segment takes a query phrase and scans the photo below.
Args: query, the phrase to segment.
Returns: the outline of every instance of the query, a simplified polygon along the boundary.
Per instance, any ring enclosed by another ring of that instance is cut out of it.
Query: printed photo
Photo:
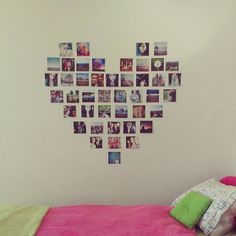
[[[67,106],[64,106],[63,115],[64,113],[64,118],[69,118],[67,117],[71,118],[75,118],[76,116],[76,106],[72,105],[73,106],[69,105],[65,105]]]
[[[94,87],[103,87],[104,85],[104,74],[91,74],[91,86]]]
[[[76,73],[76,86],[89,86],[89,73]]]
[[[119,75],[117,74],[106,74],[106,86],[109,87],[118,87],[118,83]]]
[[[126,90],[114,90],[114,102],[119,103],[126,103],[127,99],[127,94]]]
[[[163,116],[163,105],[152,105],[150,108],[150,117],[153,118],[162,118]]]
[[[181,85],[181,73],[170,73],[169,72],[168,77],[169,86],[174,86],[172,87],[179,86]]]
[[[151,71],[164,71],[164,58],[152,58],[151,61]]]
[[[71,73],[61,73],[61,85],[64,86],[74,86],[74,80],[73,76],[75,76]]]
[[[76,70],[79,71],[89,71],[90,67],[89,60],[88,58],[77,58],[76,61]]]
[[[121,138],[119,137],[108,137],[108,148],[111,149],[117,149],[121,148]]]
[[[105,59],[103,58],[93,58],[92,61],[92,70],[95,71],[105,71]]]
[[[133,69],[133,59],[131,58],[121,58],[120,61],[120,71],[132,71]]]
[[[163,98],[164,102],[176,102],[176,89],[164,89],[163,94]]]
[[[95,102],[95,92],[93,91],[89,91],[91,92],[82,92],[82,102]]]
[[[128,134],[132,134],[136,133],[136,122],[134,121],[124,121],[123,126],[123,133]]]
[[[58,85],[58,74],[56,73],[45,73],[45,86],[53,87]]]
[[[133,118],[145,118],[145,105],[134,105],[133,108]]]
[[[59,54],[60,56],[64,56],[67,57],[72,56],[73,53],[72,48],[72,43],[60,43],[59,46]]]
[[[74,129],[74,133],[77,134],[85,134],[86,132],[86,126],[85,122],[81,122],[75,121],[73,123]]]
[[[77,90],[75,91],[69,91],[71,92],[67,93],[66,98],[67,99],[67,103],[79,103],[79,91]]]
[[[140,147],[139,140],[140,139],[136,136],[129,136],[131,137],[126,137],[126,148],[129,149],[135,149]]]
[[[98,117],[103,118],[107,118],[111,117],[111,105],[98,105]]]
[[[121,153],[119,152],[108,152],[108,164],[121,164]]]
[[[156,56],[163,55],[167,55],[167,42],[155,42],[154,45],[154,55]]]
[[[86,117],[90,118],[94,117],[94,105],[82,105],[81,108],[81,117]]]
[[[134,75],[132,74],[121,74],[121,87],[132,87],[134,84]]]
[[[153,131],[153,122],[151,121],[140,121],[140,133],[152,133]]]
[[[115,108],[115,118],[128,118],[128,106],[126,105],[116,105]]]
[[[91,125],[91,134],[103,134],[104,130],[103,122],[93,122]]]
[[[90,137],[90,148],[99,149],[101,149],[103,147],[102,142],[102,137],[98,136],[96,137]]]
[[[143,59],[145,58],[140,58],[136,59],[136,71],[149,71],[150,63],[149,64],[149,59],[147,58]]]
[[[136,43],[136,56],[149,56],[149,43]]]
[[[75,59],[73,58],[62,58],[62,71],[75,71]]]
[[[140,87],[149,86],[149,74],[136,74],[136,86]]]
[[[77,44],[76,42],[77,52],[77,56],[90,56],[90,47],[89,42],[78,42]]]
[[[178,61],[174,61],[172,62],[166,62],[166,71],[178,71],[179,69],[179,62]]]
[[[98,90],[98,102],[101,102],[106,103],[111,102],[111,90]]]
[[[63,90],[51,90],[50,93],[51,99],[51,103],[63,103]]]
[[[165,86],[165,74],[163,73],[155,73],[157,74],[153,74],[152,77],[152,86]]]
[[[108,134],[119,134],[120,132],[120,122],[108,122]]]
[[[50,71],[60,71],[60,58],[52,57],[48,57],[47,60],[47,70]]]
[[[130,99],[131,102],[134,103],[142,103],[143,100],[142,95],[142,91],[138,90],[131,90]]]
[[[159,102],[159,90],[155,89],[148,89],[146,92],[146,102],[151,102],[151,103],[155,102]]]

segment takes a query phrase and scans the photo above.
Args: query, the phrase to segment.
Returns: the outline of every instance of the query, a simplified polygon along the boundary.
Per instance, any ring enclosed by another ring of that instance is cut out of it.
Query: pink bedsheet
[[[195,230],[188,230],[179,223],[169,216],[170,207],[166,206],[151,205],[127,206],[112,206],[90,205],[83,205],[79,206],[63,207],[50,209],[43,221],[36,235],[37,236],[192,236],[196,235]]]

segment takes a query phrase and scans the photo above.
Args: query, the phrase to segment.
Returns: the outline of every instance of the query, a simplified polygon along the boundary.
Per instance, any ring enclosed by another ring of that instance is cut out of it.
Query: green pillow
[[[188,194],[171,210],[170,215],[180,222],[188,228],[190,229],[194,227],[208,208],[212,202],[212,201],[209,197],[205,196],[198,192],[193,192],[193,191]]]

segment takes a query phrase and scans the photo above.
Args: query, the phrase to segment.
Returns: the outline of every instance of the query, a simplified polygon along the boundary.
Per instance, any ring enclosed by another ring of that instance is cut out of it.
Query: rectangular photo
[[[148,58],[137,58],[136,61],[136,71],[149,71],[150,63]]]
[[[60,71],[60,58],[54,57],[48,57],[47,60],[47,70],[50,71]]]
[[[164,73],[154,73],[156,74],[152,74],[152,86],[165,86],[165,77],[166,77]]]
[[[95,92],[93,91],[89,91],[87,92],[82,92],[82,102],[91,102],[89,103],[94,102],[95,102]]]
[[[72,43],[68,43],[64,42],[65,43],[60,43],[59,46],[59,55],[62,56],[69,57],[73,55],[72,47]]]
[[[85,122],[74,121],[73,123],[74,131],[75,134],[85,134],[86,132],[86,126]]]
[[[75,59],[73,58],[62,58],[62,71],[75,71]]]
[[[95,73],[91,74],[91,86],[94,87],[103,87],[104,85],[104,74],[98,73],[100,74],[96,74]]]
[[[108,164],[121,164],[121,153],[119,152],[108,152]]]
[[[146,43],[142,42],[140,43],[136,43],[136,56],[149,56],[149,43]]]
[[[131,58],[120,58],[120,71],[124,71],[129,72],[133,71],[133,59]]]
[[[76,71],[89,71],[90,67],[90,63],[88,62],[90,62],[89,58],[77,58],[76,61]]]
[[[79,103],[79,91],[77,90],[73,91],[71,91],[66,94],[67,103]]]
[[[167,55],[167,42],[155,42],[154,45],[154,55],[157,56],[163,55],[163,56]]]
[[[90,46],[89,42],[77,42],[76,44],[77,52],[77,56],[90,56]]]
[[[136,86],[139,87],[145,87],[149,86],[149,74],[136,74]]]
[[[177,61],[173,61],[171,62],[166,62],[166,71],[178,71],[179,69],[179,62]]]
[[[58,86],[58,74],[56,73],[45,73],[45,86],[53,87]]]
[[[115,118],[128,118],[128,106],[126,105],[116,105],[115,108]]]
[[[117,103],[126,103],[127,101],[127,94],[126,90],[114,90],[114,102]]]
[[[163,94],[163,101],[166,102],[176,102],[176,89],[164,89]]]
[[[76,106],[72,105],[66,105],[65,107],[64,105],[63,115],[64,113],[64,118],[69,118],[67,117],[71,118],[75,118],[76,116]]]
[[[121,74],[121,87],[132,87],[134,84],[134,75],[132,74]]]
[[[61,73],[61,85],[64,86],[74,86],[74,74],[72,73]]]
[[[92,58],[92,70],[95,71],[105,71],[105,59],[103,58]]]
[[[121,147],[121,138],[119,137],[108,137],[108,148],[111,149],[120,149]]]
[[[76,73],[76,86],[89,86],[89,73]]]
[[[131,90],[130,98],[130,102],[135,103],[142,103],[143,101],[143,94],[141,90]]]
[[[111,105],[98,105],[98,117],[101,118],[110,118],[111,116]]]
[[[148,89],[146,92],[146,102],[152,102],[150,103],[159,102],[159,90],[155,89]]]
[[[151,71],[164,71],[164,58],[152,58],[151,61]]]
[[[134,105],[133,108],[133,118],[145,118],[145,105]]]
[[[98,102],[105,103],[110,103],[111,101],[111,90],[98,90]]]
[[[136,122],[134,121],[124,121],[123,126],[123,133],[126,134],[132,134],[136,133]]]
[[[64,99],[63,101],[63,90],[52,90],[50,91],[51,103],[63,103]]]
[[[163,116],[163,105],[152,105],[150,108],[150,117],[153,118],[162,118]]]
[[[153,133],[153,122],[151,121],[140,121],[140,133]]]
[[[126,139],[126,148],[129,149],[136,149],[140,147],[139,138],[136,136],[127,136]]]
[[[107,126],[108,131],[108,134],[119,134],[120,132],[120,122],[108,122],[108,128]]]
[[[168,83],[169,81],[168,85],[173,87],[180,86],[181,84],[181,73],[169,73],[168,76]]]
[[[81,108],[81,117],[93,118],[94,116],[94,105],[82,105]]]
[[[104,131],[104,127],[103,122],[93,122],[91,125],[91,134],[103,134]]]
[[[118,87],[119,74],[106,74],[106,86],[109,87]]]
[[[99,149],[101,149],[103,146],[102,137],[98,136],[94,137],[90,137],[90,148]]]

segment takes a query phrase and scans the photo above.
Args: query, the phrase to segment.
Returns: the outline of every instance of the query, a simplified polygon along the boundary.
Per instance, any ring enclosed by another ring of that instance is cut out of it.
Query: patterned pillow
[[[171,204],[175,206],[177,203],[183,199],[183,197],[191,191],[196,191],[201,193],[203,194],[214,200],[210,206],[201,219],[198,225],[201,228],[205,235],[209,235],[213,230],[216,226],[220,219],[222,214],[236,201],[236,187],[231,186],[227,186],[223,184],[220,183],[214,179],[211,179],[198,185],[180,195],[180,196]]]

